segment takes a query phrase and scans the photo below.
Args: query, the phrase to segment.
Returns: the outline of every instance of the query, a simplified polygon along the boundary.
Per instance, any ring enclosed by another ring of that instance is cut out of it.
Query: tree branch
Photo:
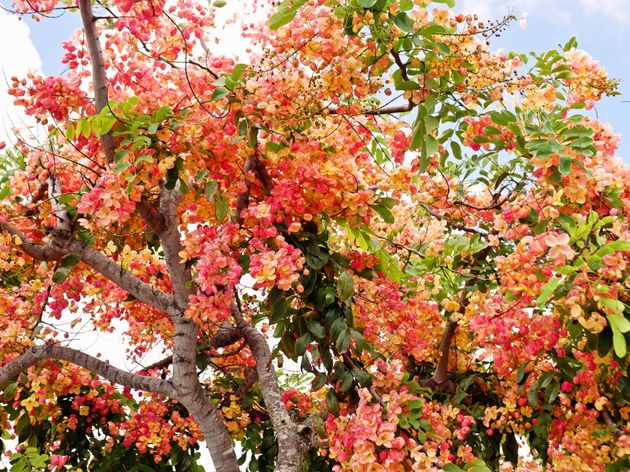
[[[90,0],[79,0],[78,5],[80,9],[81,16],[92,67],[92,77],[95,100],[96,114],[100,113],[102,109],[106,107],[108,103],[108,97],[107,84],[104,61],[101,47],[97,33],[95,21]],[[111,132],[100,136],[100,138],[107,163],[114,162],[115,148],[114,139]]]
[[[177,398],[187,409],[198,424],[203,433],[216,470],[230,472],[238,472],[239,468],[233,446],[223,420],[216,406],[206,393],[199,381],[196,364],[196,342],[200,327],[190,319],[180,316],[174,319],[173,352],[172,360],[173,368],[172,378],[178,392]]]
[[[450,346],[457,327],[457,323],[452,321],[448,321],[444,330],[438,349],[441,356],[437,367],[431,379],[437,384],[443,383],[447,378]]]
[[[374,109],[370,109],[363,110],[358,114],[363,115],[375,116],[386,115],[408,112],[412,110],[416,106],[411,102],[403,104],[390,105]],[[340,114],[337,106],[332,108],[326,108],[329,114],[333,115]]]
[[[189,297],[194,291],[192,280],[191,269],[181,262],[179,254],[182,249],[178,218],[178,208],[183,196],[178,183],[173,190],[169,190],[162,186],[160,193],[160,208],[159,213],[162,217],[164,221],[163,230],[157,233],[161,241],[165,259],[167,265],[173,288],[175,300],[179,308],[183,310],[187,307]]]
[[[241,215],[242,211],[247,208],[249,203],[250,195],[251,184],[248,178],[248,173],[251,171],[255,171],[256,167],[256,163],[257,159],[255,155],[251,155],[246,158],[243,170],[243,173],[245,177],[246,190],[238,195],[237,200],[236,213],[237,221],[240,226],[243,222],[243,219]]]
[[[158,235],[162,233],[165,229],[165,223],[163,215],[154,209],[149,201],[146,197],[142,197],[141,201],[136,204],[136,210],[141,217],[153,232]]]
[[[0,221],[0,228],[21,240],[21,249],[28,255],[36,259],[48,261],[57,260],[69,253],[78,253],[81,257],[81,261],[90,266],[99,273],[125,290],[139,300],[173,317],[180,315],[180,310],[176,307],[172,296],[161,291],[133,275],[120,265],[94,249],[75,239],[69,238],[67,234],[53,231],[53,239],[46,245],[33,243],[23,234],[8,223]]]
[[[172,397],[177,394],[171,381],[126,372],[83,352],[71,348],[50,343],[32,347],[8,364],[0,368],[0,386],[11,380],[39,361],[46,359],[54,359],[67,361],[82,367],[114,383],[136,389]]]
[[[426,203],[420,202],[419,205],[430,215],[438,219],[446,222],[451,228],[460,230],[466,232],[471,233],[478,234],[483,237],[488,237],[489,234],[496,234],[496,231],[485,231],[480,229],[468,227],[462,224],[455,222],[446,216],[438,213],[432,210]]]
[[[177,304],[180,309],[184,310],[188,303],[188,299],[194,290],[192,286],[192,275],[190,269],[181,263],[179,254],[181,250],[181,237],[178,226],[178,207],[183,196],[178,185],[170,191],[163,186],[160,191],[159,204],[159,210],[155,209],[145,196],[136,205],[136,210],[148,226],[160,239]]]
[[[216,335],[211,340],[207,348],[202,351],[208,353],[210,349],[215,349],[228,346],[233,344],[243,337],[241,333],[237,328],[229,327],[226,328],[222,327]],[[173,358],[172,356],[168,356],[141,370],[140,372],[147,372],[153,369],[160,369],[169,366],[172,362]]]
[[[420,382],[421,386],[426,386],[434,389],[438,388],[444,391],[454,392],[455,383],[447,379],[448,373],[449,356],[451,344],[457,328],[457,323],[453,321],[448,321],[445,327],[438,349],[440,359],[437,367],[433,375],[430,379],[426,379]],[[460,309],[464,310],[468,304],[469,300],[466,296],[466,289],[473,286],[476,282],[479,274],[474,268],[471,272],[474,277],[467,280],[464,285],[464,289],[460,292],[459,301]],[[488,246],[475,254],[475,262],[485,260],[492,247]]]
[[[14,239],[19,238],[19,247],[27,254],[35,259],[39,260],[48,261],[57,260],[64,256],[66,252],[55,244],[54,231],[53,234],[53,240],[47,244],[37,244],[32,242],[22,233],[7,222],[3,221],[0,221],[0,228],[10,234]]]
[[[256,369],[263,398],[278,440],[278,457],[275,470],[281,472],[296,472],[301,470],[303,458],[307,448],[307,444],[299,434],[296,424],[292,421],[282,399],[277,377],[273,367],[271,352],[267,341],[262,334],[245,321],[241,312],[240,304],[236,293],[237,305],[233,307],[232,312],[237,324],[249,346],[256,361]]]
[[[181,316],[181,311],[175,304],[174,297],[157,289],[150,284],[143,281],[132,274],[117,263],[90,247],[76,240],[72,240],[68,246],[68,252],[74,252],[81,255],[81,261],[88,265],[108,279],[122,288],[139,300],[173,317]]]

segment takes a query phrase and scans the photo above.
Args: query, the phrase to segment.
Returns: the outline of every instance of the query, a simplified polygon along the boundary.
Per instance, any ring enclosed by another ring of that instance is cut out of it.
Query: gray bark
[[[0,368],[0,386],[5,384],[39,361],[47,359],[55,359],[64,360],[83,367],[113,383],[128,386],[132,388],[172,397],[175,395],[176,391],[171,381],[126,372],[94,357],[77,350],[49,343],[32,347],[10,363]]]
[[[305,440],[299,433],[297,425],[293,422],[282,399],[277,377],[273,367],[270,348],[264,336],[244,320],[238,307],[234,307],[233,314],[242,333],[249,346],[256,361],[256,372],[266,408],[271,420],[278,441],[278,456],[275,468],[276,472],[298,472],[302,470],[305,454],[308,447]]]
[[[97,32],[91,4],[91,0],[78,0],[87,45],[90,57],[92,68],[92,77],[95,100],[96,113],[98,113],[108,105],[108,96],[105,66],[101,47]],[[110,163],[114,161],[115,149],[115,143],[112,135],[109,133],[100,137],[106,159],[106,161]]]

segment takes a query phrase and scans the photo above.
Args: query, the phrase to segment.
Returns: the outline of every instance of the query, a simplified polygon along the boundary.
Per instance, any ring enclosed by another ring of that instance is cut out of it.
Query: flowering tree
[[[16,13],[47,17],[62,9],[80,13],[84,28],[65,44],[66,76],[13,78],[10,92],[46,133],[39,141],[24,132],[3,152],[0,179],[0,387],[0,423],[13,445],[12,470],[200,470],[196,442],[204,438],[217,470],[302,470],[627,470],[630,442],[627,344],[629,335],[630,171],[614,155],[619,138],[605,125],[580,113],[616,87],[601,67],[573,41],[541,55],[493,52],[488,41],[515,18],[489,23],[448,11],[454,0],[287,0],[276,6],[265,25],[244,25],[243,34],[255,45],[246,65],[224,56],[211,41],[219,2],[181,0],[13,1]],[[120,333],[137,368],[126,372],[73,347],[69,330],[88,321],[96,331]],[[281,374],[277,366],[288,358],[298,363],[302,375]],[[145,353],[163,349],[164,359],[152,365],[143,363]]]

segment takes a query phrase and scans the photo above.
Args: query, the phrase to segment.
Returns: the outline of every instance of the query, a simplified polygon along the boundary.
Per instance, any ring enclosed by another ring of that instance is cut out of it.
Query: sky
[[[493,38],[491,47],[522,52],[536,51],[541,52],[565,43],[573,36],[577,37],[580,48],[586,50],[608,70],[610,77],[620,79],[621,96],[604,98],[593,112],[603,122],[610,123],[615,131],[622,134],[622,143],[617,155],[630,164],[630,46],[630,0],[457,0],[456,10],[469,13],[477,13],[481,18],[497,20],[510,13],[519,17],[524,13],[528,13],[526,30],[521,30],[515,22],[497,38]],[[61,42],[69,37],[80,25],[79,14],[68,14],[38,22],[26,17],[21,20],[0,10],[0,141],[10,141],[12,125],[24,126],[30,123],[11,103],[13,99],[6,94],[7,82],[12,75],[23,76],[30,70],[41,72],[46,75],[58,75],[63,73]],[[90,349],[108,352],[120,351],[120,342],[115,335],[100,334],[95,338],[85,340]],[[244,52],[234,25],[225,35],[224,50]],[[228,0],[224,16],[241,8],[238,0]],[[125,369],[125,361],[122,357],[113,363]],[[10,8],[10,0],[0,0],[0,5]]]

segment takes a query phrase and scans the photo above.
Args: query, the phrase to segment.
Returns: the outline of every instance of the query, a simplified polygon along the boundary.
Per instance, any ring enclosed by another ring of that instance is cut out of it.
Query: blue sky
[[[593,112],[603,121],[612,124],[615,131],[622,134],[622,144],[617,154],[630,164],[630,0],[457,0],[456,10],[477,13],[484,19],[498,19],[509,13],[519,16],[524,12],[529,12],[527,29],[522,30],[514,23],[498,38],[492,38],[492,47],[523,52],[536,51],[540,52],[564,43],[573,36],[577,37],[580,48],[586,50],[608,70],[610,77],[620,79],[621,96],[604,98]],[[56,19],[49,19],[36,23],[26,17],[25,22],[30,28],[30,37],[39,53],[43,72],[50,75],[63,73],[64,68],[60,61],[62,54],[61,41],[67,38],[80,24],[78,14],[65,14]],[[0,0],[0,4],[6,7],[11,3],[7,0]],[[4,43],[0,48],[13,47],[17,45]],[[234,3],[238,0],[228,0],[228,4]]]

